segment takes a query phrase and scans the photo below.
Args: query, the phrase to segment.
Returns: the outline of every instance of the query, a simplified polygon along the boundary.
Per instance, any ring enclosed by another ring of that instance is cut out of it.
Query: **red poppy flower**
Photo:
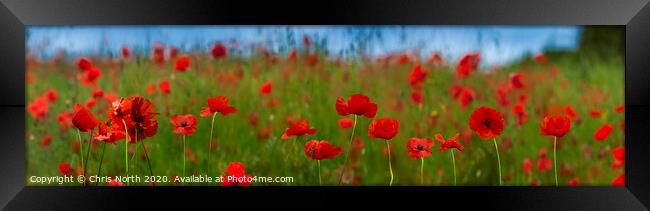
[[[152,59],[156,64],[161,65],[165,63],[165,55],[164,57],[165,46],[161,43],[154,43],[153,48],[152,55]]]
[[[304,61],[307,66],[315,66],[319,61],[319,57],[318,55],[314,53],[315,54],[309,54],[305,59],[305,61]]]
[[[262,84],[259,90],[261,96],[267,96],[271,94],[272,92],[272,83],[273,82],[269,81],[263,84]]]
[[[413,159],[418,159],[431,156],[432,154],[431,149],[435,144],[436,143],[432,140],[427,138],[411,138],[407,141],[406,145],[408,152],[408,156],[412,158]]]
[[[540,159],[539,157],[537,164],[537,168],[538,172],[542,173],[551,169],[553,166],[552,160],[546,157],[541,157]]]
[[[313,128],[310,129],[308,120],[297,120],[294,122],[295,121],[290,121],[290,127],[286,128],[285,132],[282,136],[281,138],[283,139],[287,139],[292,136],[300,136],[308,134],[310,135],[315,133],[316,131],[317,133],[317,129]]]
[[[106,186],[124,186],[124,183],[121,182],[115,178],[111,178],[109,182],[106,183]]]
[[[625,186],[625,175],[623,174],[621,174],[615,178],[612,182],[611,185],[614,186]]]
[[[85,102],[85,106],[88,108],[93,107],[95,104],[96,106],[97,101],[96,98],[90,98],[89,100]]]
[[[84,70],[85,71],[90,69],[94,66],[93,65],[89,59],[85,57],[81,57],[79,58],[78,58],[76,62],[75,62],[77,66],[80,70]]]
[[[336,147],[329,143],[328,141],[324,140],[320,141],[316,140],[311,140],[305,144],[304,151],[304,152],[306,156],[316,160],[328,159],[332,159],[342,153],[340,152],[342,151],[340,147]]]
[[[121,51],[121,53],[122,57],[126,59],[129,58],[131,53],[129,48],[127,47],[129,46],[122,46]]]
[[[57,115],[57,120],[60,126],[61,130],[61,131],[65,131],[68,127],[68,126],[72,124],[71,121],[72,117],[72,113],[68,112],[64,112]]]
[[[512,73],[509,78],[510,80],[510,86],[517,89],[520,89],[524,87],[523,78],[524,80],[524,74],[521,72],[517,72],[519,73]]]
[[[99,141],[104,141],[109,143],[114,144],[119,140],[124,139],[126,136],[125,132],[121,130],[122,127],[117,126],[119,125],[114,125],[113,122],[109,121],[108,124],[101,122],[100,123],[98,129],[98,130],[93,131],[93,136],[94,140]]]
[[[466,54],[461,58],[456,66],[456,78],[461,78],[469,76],[469,75],[471,71],[476,69],[477,68],[480,61],[480,54],[477,52],[473,53],[470,53]]]
[[[540,130],[542,135],[546,135],[555,136],[560,138],[564,136],[565,134],[569,132],[571,126],[571,122],[569,118],[567,116],[563,115],[553,115],[549,116],[545,116],[542,121]]]
[[[594,139],[601,142],[607,139],[610,134],[612,133],[614,128],[613,127],[611,124],[605,124],[599,128],[594,134]]]
[[[339,115],[344,116],[351,114],[359,115],[363,115],[369,118],[373,118],[376,114],[377,110],[377,104],[371,102],[367,96],[360,94],[353,94],[348,98],[347,105],[343,98],[337,98],[336,103],[336,109]]]
[[[524,159],[523,164],[523,168],[525,175],[531,175],[532,173],[532,168],[533,166],[531,161],[529,160],[531,159]]]
[[[401,54],[398,58],[396,62],[399,65],[403,65],[409,63],[411,59],[409,55],[406,53],[402,53],[404,54]]]
[[[399,126],[399,122],[396,120],[392,118],[381,118],[373,120],[369,126],[368,133],[368,137],[373,138],[379,138],[387,140],[389,140],[393,138],[397,135]]]
[[[434,65],[440,65],[444,64],[444,59],[443,59],[441,54],[436,52],[434,52],[428,57],[427,62]]]
[[[49,109],[49,105],[47,99],[44,97],[39,97],[33,100],[33,102],[28,104],[27,108],[28,110],[34,118],[38,119],[42,118],[48,113]]]
[[[129,143],[137,143],[141,140],[154,135],[157,133],[158,121],[151,119],[159,114],[154,112],[155,106],[147,99],[137,96],[132,96],[128,98],[113,102],[113,110],[108,113],[113,125],[124,131],[124,123],[126,123],[128,135],[129,135]]]
[[[226,46],[221,43],[218,43],[214,45],[215,46],[211,49],[211,53],[213,57],[214,58],[222,58],[227,56],[227,50]]]
[[[93,128],[97,127],[99,123],[92,113],[85,107],[80,105],[81,104],[75,104],[74,109],[74,114],[72,120],[73,125],[78,128],[80,132],[86,132]]]
[[[619,168],[624,165],[625,159],[625,150],[623,146],[621,146],[613,149],[609,152],[613,155],[614,159],[615,159],[613,164],[612,165],[612,169],[616,169]]]
[[[419,91],[413,91],[411,94],[411,99],[412,99],[414,103],[419,104],[423,104],[423,97],[421,92]]]
[[[45,149],[50,144],[52,140],[52,136],[51,135],[47,135],[43,137],[39,143],[39,144],[41,148],[41,149]]]
[[[311,40],[308,35],[304,34],[306,35],[303,35],[303,42],[306,47],[306,48],[310,48],[312,45]]]
[[[451,86],[450,86],[449,90],[451,95],[453,99],[458,100],[461,106],[461,108],[466,108],[473,100],[475,96],[475,92],[474,91],[471,87],[456,84]]]
[[[524,122],[528,120],[528,115],[525,108],[523,103],[518,103],[513,106],[512,111],[516,118],[517,118],[517,122],[518,126],[522,126]]]
[[[479,137],[484,140],[496,138],[498,136],[502,133],[505,123],[503,116],[496,110],[489,107],[483,106],[473,111],[469,119],[469,124],[471,129],[476,132]]]
[[[353,121],[351,119],[347,118],[341,118],[338,122],[340,127],[343,129],[345,129],[349,128],[353,126]]]
[[[572,186],[578,186],[579,184],[579,178],[575,177],[577,178],[570,179],[572,180],[568,181],[567,185]]]
[[[272,129],[268,127],[263,127],[265,128],[261,128],[258,132],[258,137],[257,135],[258,141],[267,140],[269,138],[272,131]]]
[[[224,186],[249,186],[252,178],[253,177],[249,174],[245,174],[245,167],[243,163],[237,162],[231,162],[227,168],[226,171],[227,171],[227,175],[222,173],[223,181],[221,185]]]
[[[565,108],[565,114],[572,118],[573,119],[575,119],[577,117],[577,113],[576,112],[571,105],[567,105]]]
[[[190,64],[190,57],[187,55],[182,55],[177,59],[173,69],[174,72],[183,72],[187,70]]]
[[[93,98],[99,98],[104,96],[104,94],[105,94],[103,90],[100,89],[92,92]]]
[[[208,107],[203,107],[200,113],[200,116],[205,117],[211,116],[214,112],[218,112],[225,116],[231,113],[233,113],[237,111],[235,107],[231,106],[228,105],[230,99],[224,96],[215,96],[217,97],[209,98],[207,99],[207,103]]]
[[[614,111],[618,113],[623,113],[625,109],[625,106],[623,105],[617,105],[619,106],[615,106]]]
[[[159,88],[163,94],[164,95],[168,95],[170,92],[170,85],[168,80],[164,80],[162,81],[158,84]]]
[[[174,115],[170,118],[170,122],[176,127],[173,129],[173,133],[178,134],[182,134],[186,136],[190,136],[194,134],[196,132],[197,120],[195,116],[191,114],[186,114],[188,115]]]
[[[423,65],[419,64],[414,67],[409,76],[409,85],[414,88],[419,88],[424,80],[427,76],[429,72],[427,71],[422,71],[422,66]]]
[[[459,132],[458,134],[457,132],[453,137],[446,140],[445,140],[441,134],[437,134],[436,133],[435,138],[440,144],[441,145],[438,151],[442,152],[448,149],[455,148],[459,150],[459,151],[463,151],[464,147],[458,143],[458,139],[460,136]]]
[[[297,58],[297,50],[294,48],[292,48],[292,49],[287,56],[287,60],[290,61],[295,61]]]
[[[590,116],[595,117],[593,118],[600,117],[602,116],[602,112],[598,110],[594,109],[593,109],[591,110],[590,111]]]
[[[64,175],[69,176],[72,174],[72,170],[71,166],[67,163],[60,163],[58,166],[59,171]]]
[[[535,53],[534,57],[533,57],[536,62],[541,65],[545,65],[548,64],[548,61],[544,54],[540,53],[536,54]]]
[[[169,58],[171,59],[175,59],[177,56],[179,52],[179,49],[175,47],[171,47],[169,50]]]
[[[56,102],[58,97],[58,95],[56,91],[57,90],[51,89],[50,89],[45,93],[46,99],[50,102]]]
[[[102,74],[100,70],[96,67],[91,67],[87,70],[84,70],[78,77],[79,79],[84,85],[89,86],[97,86],[97,82],[96,81]]]

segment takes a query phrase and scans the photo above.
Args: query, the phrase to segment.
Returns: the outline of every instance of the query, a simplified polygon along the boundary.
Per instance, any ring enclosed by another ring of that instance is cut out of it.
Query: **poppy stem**
[[[455,157],[454,154],[453,149],[450,149],[451,153],[453,168],[454,182],[454,186],[458,185],[457,184],[456,167]]]
[[[83,173],[85,179],[89,155],[91,142],[92,140],[92,128],[89,132],[90,136],[87,146],[86,154],[83,169]],[[84,182],[84,186],[86,184],[85,180]]]
[[[349,161],[349,154],[351,153],[353,140],[354,135],[356,127],[357,121],[357,115],[354,115],[354,121],[351,135],[349,140],[348,149],[345,157],[345,161],[343,170],[341,172],[339,180],[339,185],[341,185],[343,175],[346,170],[347,170]]]
[[[147,152],[146,146],[143,142],[142,144],[143,148],[148,165],[151,177],[152,176],[154,176],[152,169],[151,163]],[[155,183],[154,184],[155,186]]]
[[[183,150],[182,154],[183,158],[183,177],[185,177],[186,169],[186,158],[185,154],[186,148],[186,137],[187,136],[183,135]]]
[[[318,171],[319,181],[319,185],[322,186],[321,173],[321,169],[320,160],[317,160],[318,166]]]
[[[122,121],[124,125],[126,135],[125,146],[125,164],[126,170],[125,174],[128,178],[129,167],[128,152],[128,146],[129,138],[128,128],[123,118]],[[129,180],[127,180],[127,185],[129,185]]]
[[[389,186],[392,186],[393,180],[394,175],[393,174],[391,160],[391,156],[389,140],[386,140],[386,143],[388,155],[388,164],[391,178],[390,181]]]
[[[420,170],[421,178],[421,183],[423,186],[424,182],[424,160],[422,156],[421,159],[421,170],[420,168],[421,172]]]
[[[558,186],[558,181],[557,164],[556,152],[557,150],[557,136],[554,136],[554,169],[555,181],[555,185]]]
[[[211,145],[213,137],[213,133],[214,123],[217,112],[216,112],[212,115],[211,126],[210,135],[208,151],[208,156],[206,166],[206,174],[210,175],[209,174],[210,161],[211,155]]]
[[[83,144],[80,132],[80,130],[77,130],[77,132],[79,140],[79,144],[80,154],[79,154],[81,166],[84,166],[83,151]]]
[[[102,153],[99,164],[98,173],[96,174],[101,175],[101,172],[103,161],[106,145],[106,142],[103,142],[102,147]],[[97,187],[99,183],[99,179],[96,184]]]
[[[502,181],[501,168],[499,152],[498,147],[496,140],[496,138],[494,138],[493,141],[495,148],[495,152],[496,150],[498,164],[499,178],[499,186],[503,185],[502,184]]]

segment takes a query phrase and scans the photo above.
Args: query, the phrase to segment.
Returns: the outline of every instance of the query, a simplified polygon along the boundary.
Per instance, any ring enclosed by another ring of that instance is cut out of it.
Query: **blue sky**
[[[480,51],[482,55],[482,65],[504,64],[528,55],[541,52],[545,49],[575,50],[579,42],[580,27],[576,26],[29,26],[26,47],[37,57],[47,58],[59,49],[65,49],[70,56],[98,54],[117,54],[121,45],[127,45],[136,51],[149,51],[153,42],[161,42],[169,46],[178,47],[184,51],[197,50],[206,51],[216,42],[229,43],[231,39],[236,39],[242,50],[236,53],[248,56],[253,45],[261,45],[280,53],[286,53],[290,48],[302,46],[302,35],[309,35],[315,42],[324,41],[321,45],[333,56],[345,56],[356,55],[356,49],[362,48],[371,55],[379,55],[390,52],[402,52],[418,49],[423,57],[435,51],[441,52],[446,59],[455,60],[468,51]]]

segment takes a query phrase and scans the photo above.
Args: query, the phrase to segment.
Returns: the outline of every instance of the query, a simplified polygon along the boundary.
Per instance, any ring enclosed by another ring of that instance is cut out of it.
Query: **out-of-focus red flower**
[[[75,104],[74,109],[74,114],[72,120],[73,125],[80,131],[83,132],[87,132],[91,129],[96,127],[100,124],[99,123],[92,113],[85,107],[79,104]]]
[[[525,160],[524,158],[523,164],[523,168],[525,175],[531,175],[532,173],[532,169],[533,165],[530,159],[526,158]]]
[[[458,100],[461,106],[461,108],[465,108],[471,104],[471,103],[475,97],[475,93],[473,89],[472,88],[468,86],[464,86],[456,84],[457,85],[454,85],[450,86],[450,93],[453,99]]]
[[[458,134],[457,132],[454,136],[446,140],[445,140],[441,134],[437,134],[436,133],[435,138],[440,144],[441,145],[438,151],[442,152],[447,150],[448,149],[455,148],[460,151],[463,151],[464,147],[459,143],[458,144],[458,139],[460,136],[459,132]]]
[[[285,129],[285,133],[283,134],[281,138],[284,139],[288,139],[289,137],[296,136],[300,136],[309,134],[309,135],[313,134],[317,132],[317,129],[313,128],[309,128],[309,124],[308,120],[302,120],[296,119],[298,120],[289,122],[290,126],[290,127]]]
[[[409,63],[411,60],[410,56],[408,55],[410,54],[404,53],[402,54],[398,57],[398,58],[396,62],[399,65],[403,65]]]
[[[595,118],[600,117],[602,116],[602,112],[598,110],[594,109],[593,109],[591,110],[590,111],[590,116]]]
[[[287,58],[288,61],[295,61],[297,58],[297,50],[295,48],[291,48],[293,49],[288,53]]]
[[[257,135],[258,141],[264,140],[267,140],[269,138],[272,131],[273,130],[269,127],[263,127],[265,128],[261,128],[258,132],[258,137]]]
[[[239,162],[231,162],[227,168],[226,171],[227,171],[227,175],[222,173],[223,181],[221,185],[224,186],[250,186],[250,184],[252,177],[250,174],[245,174],[245,167],[243,163]]]
[[[125,45],[123,46],[122,46],[121,50],[121,54],[124,59],[128,59],[129,58],[131,53],[129,48],[127,48],[129,47]]]
[[[476,69],[477,68],[480,61],[480,53],[476,52],[472,53],[470,53],[466,54],[461,58],[456,66],[456,78],[461,78],[469,76],[469,75],[471,71]]]
[[[625,109],[625,106],[623,105],[617,105],[616,107],[615,105],[614,111],[618,113],[623,113]]]
[[[347,105],[343,98],[337,98],[336,103],[336,109],[339,115],[346,116],[350,114],[359,115],[363,115],[369,118],[373,118],[376,114],[377,110],[377,104],[371,102],[367,96],[360,94],[354,94],[348,98]]]
[[[49,89],[49,90],[45,92],[45,96],[48,101],[51,102],[56,102],[58,97],[57,91],[54,89]]]
[[[272,99],[268,101],[267,100],[266,106],[270,108],[271,108],[279,104],[280,103],[280,99],[279,98],[275,98],[273,99]]]
[[[559,138],[563,137],[566,133],[568,133],[571,127],[571,122],[569,118],[565,115],[553,115],[549,116],[545,116],[542,121],[541,124],[540,130],[542,135],[544,135],[555,136]]]
[[[329,143],[328,141],[324,140],[320,141],[316,140],[311,140],[305,144],[304,151],[305,155],[315,160],[330,159],[332,159],[342,153],[340,152],[342,151],[340,147],[336,147]]]
[[[66,111],[57,115],[57,120],[60,126],[62,132],[63,131],[64,131],[72,124],[71,119],[72,121],[72,113]]]
[[[427,62],[433,65],[443,65],[445,62],[441,54],[437,52],[434,52],[428,57]]]
[[[309,54],[305,59],[305,64],[308,66],[314,66],[319,63],[319,57],[318,55],[314,53],[315,54]]]
[[[155,94],[156,89],[154,84],[148,84],[146,88],[146,91],[147,95],[151,95]]]
[[[109,123],[106,123],[100,122],[98,129],[98,130],[93,131],[93,139],[97,141],[104,141],[108,143],[114,144],[119,140],[126,138],[126,134],[119,125],[114,125],[114,123],[110,121],[107,122]]]
[[[413,159],[418,159],[431,156],[432,154],[431,149],[435,144],[436,143],[432,140],[427,138],[415,138],[415,137],[409,139],[406,144],[407,152],[408,152],[408,156]]]
[[[415,104],[423,104],[423,96],[421,92],[416,90],[411,93],[411,98]]]
[[[526,111],[525,106],[523,103],[518,103],[513,106],[512,111],[515,116],[517,119],[517,125],[521,127],[522,126],[524,122],[528,120],[528,115]]]
[[[503,117],[497,110],[487,106],[483,106],[473,111],[469,119],[469,124],[471,129],[477,133],[481,139],[485,140],[492,139],[498,137],[502,133],[505,123],[505,121]]]
[[[553,167],[553,163],[552,160],[547,157],[546,149],[544,148],[539,151],[539,157],[537,163],[537,168],[538,172],[542,173],[549,170]]]
[[[572,180],[568,181],[567,185],[572,186],[578,186],[579,184],[579,178],[575,177],[577,178],[570,179]]]
[[[625,159],[625,148],[622,146],[612,149],[610,152],[614,158],[614,161],[611,167],[613,168],[611,169],[615,169],[619,168],[624,165]]]
[[[93,66],[88,69],[83,71],[78,77],[79,79],[82,83],[83,84],[87,86],[97,86],[97,80],[102,74],[100,70],[96,67]]]
[[[520,89],[525,87],[523,80],[524,80],[524,73],[520,72],[516,72],[518,73],[511,73],[509,77],[510,81],[510,86],[516,89]]]
[[[169,52],[169,57],[170,59],[174,59],[178,56],[179,50],[177,47],[170,47]]]
[[[261,85],[259,91],[261,96],[267,96],[271,94],[272,93],[272,89],[273,85],[271,81],[269,81]]]
[[[369,126],[368,133],[368,137],[373,138],[380,138],[382,139],[389,140],[393,138],[397,135],[399,127],[399,123],[396,119],[390,118],[379,118],[372,121]]]
[[[611,184],[613,186],[625,186],[625,174],[621,174],[615,178],[614,179]]]
[[[594,134],[594,139],[597,141],[601,141],[601,142],[607,139],[609,135],[613,132],[613,126],[610,124],[605,124],[599,128]]]
[[[124,186],[126,185],[115,178],[111,178],[110,181],[109,180],[106,184],[106,186]]]
[[[420,88],[422,84],[422,83],[427,76],[429,72],[430,71],[424,71],[422,70],[422,66],[423,65],[419,64],[414,67],[409,76],[409,85],[414,88]]]
[[[220,43],[216,43],[211,50],[212,57],[217,59],[219,58],[223,58],[227,56],[227,48],[224,44]]]
[[[99,89],[100,90],[96,90],[92,92],[93,98],[99,98],[103,97],[105,93],[104,92],[103,90]]]
[[[27,107],[28,110],[34,118],[39,119],[43,118],[48,112],[49,110],[49,105],[47,99],[44,97],[36,97],[33,102],[29,103]]]
[[[340,128],[345,129],[349,128],[353,126],[353,121],[351,119],[347,118],[342,118],[338,121]]]
[[[39,143],[39,144],[41,148],[41,149],[45,149],[50,144],[52,140],[52,136],[51,135],[47,135],[43,137]]]
[[[165,63],[165,58],[164,54],[165,50],[165,46],[161,43],[156,42],[153,46],[152,57],[152,59],[156,64],[161,65]]]
[[[533,56],[533,57],[536,62],[541,65],[545,65],[548,64],[548,61],[544,54],[540,53],[538,53]]]
[[[81,70],[86,71],[92,68],[93,66],[92,62],[88,58],[84,57],[81,57],[77,59],[75,63],[76,63],[77,67]]]
[[[576,119],[577,118],[577,114],[576,112],[571,105],[567,105],[565,108],[565,112],[564,113],[568,116],[573,119]]]
[[[91,98],[85,102],[85,106],[88,108],[90,108],[97,104],[97,102],[96,98]]]
[[[312,43],[310,38],[309,36],[305,34],[304,36],[303,34],[303,42],[306,48],[310,48],[312,47]]]
[[[173,69],[174,72],[184,72],[189,68],[190,64],[190,57],[187,55],[182,55],[177,59]]]
[[[168,80],[164,80],[162,81],[158,84],[159,88],[161,91],[163,95],[168,95],[170,92],[170,85]]]
[[[182,134],[186,136],[191,136],[196,132],[197,120],[195,116],[191,114],[186,114],[188,115],[174,115],[170,118],[170,122],[176,127],[173,129],[173,133],[178,134]]]
[[[205,117],[207,117],[211,115],[216,112],[218,112],[225,116],[229,114],[233,113],[237,111],[235,107],[231,106],[228,105],[230,99],[224,96],[215,96],[217,97],[209,98],[207,99],[207,103],[208,107],[204,107],[201,111],[200,116]]]
[[[72,175],[72,170],[71,166],[67,163],[60,163],[58,166],[58,168],[61,174],[68,176]]]

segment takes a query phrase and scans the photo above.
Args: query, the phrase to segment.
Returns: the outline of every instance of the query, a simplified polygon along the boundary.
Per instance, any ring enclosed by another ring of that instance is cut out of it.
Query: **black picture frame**
[[[564,1],[560,0],[444,1],[333,1],[311,2],[242,1],[104,0],[56,0],[46,1],[24,0],[0,0],[0,119],[0,206],[8,210],[40,209],[111,209],[164,207],[211,206],[235,205],[241,208],[276,206],[287,208],[345,208],[350,205],[359,206],[396,206],[401,207],[422,206],[432,208],[461,208],[477,206],[490,209],[511,210],[646,210],[650,203],[650,171],[646,166],[650,161],[650,144],[645,137],[650,129],[650,67],[650,7],[647,0],[616,1],[612,0],[584,0]],[[29,25],[178,25],[339,25],[462,25],[466,24],[513,25],[625,25],[626,39],[625,91],[626,119],[626,144],[625,187],[254,187],[244,188],[186,187],[132,187],[122,188],[100,187],[29,187],[25,186],[25,51],[25,27]]]

